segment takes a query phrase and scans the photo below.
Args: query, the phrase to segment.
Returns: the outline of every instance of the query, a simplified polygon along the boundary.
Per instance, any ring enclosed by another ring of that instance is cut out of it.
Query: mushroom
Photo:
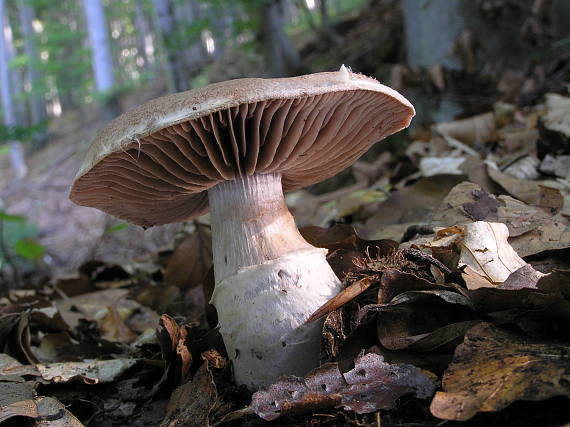
[[[155,99],[119,116],[96,136],[72,185],[70,197],[75,203],[100,209],[117,217],[145,227],[187,220],[211,211],[215,288],[211,301],[218,311],[220,330],[233,365],[236,382],[254,389],[271,383],[282,374],[302,375],[318,365],[322,322],[304,323],[312,313],[340,291],[342,285],[326,261],[326,249],[313,247],[302,238],[284,201],[283,191],[298,189],[330,177],[350,165],[374,143],[408,126],[414,114],[413,106],[401,95],[371,78],[353,73],[343,66],[338,72],[329,72],[282,79],[237,79]]]

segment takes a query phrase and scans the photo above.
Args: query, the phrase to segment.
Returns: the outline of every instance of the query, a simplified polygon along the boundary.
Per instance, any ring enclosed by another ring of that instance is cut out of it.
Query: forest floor
[[[213,286],[210,233],[207,218],[181,226],[162,227],[145,231],[134,227],[113,231],[116,221],[95,210],[72,205],[66,194],[87,145],[102,123],[95,110],[68,113],[51,124],[52,143],[29,158],[30,174],[26,181],[10,184],[2,162],[0,181],[5,208],[40,226],[39,240],[47,249],[51,271],[47,280],[4,292],[0,300],[0,424],[9,425],[109,426],[190,425],[386,426],[397,425],[562,425],[570,421],[567,409],[570,396],[570,179],[570,96],[553,93],[526,107],[498,101],[482,112],[407,133],[404,148],[397,148],[403,137],[378,146],[339,177],[310,190],[291,193],[286,199],[306,241],[329,250],[328,260],[346,288],[317,314],[324,319],[322,367],[301,379],[284,379],[254,394],[231,383],[231,367],[216,327],[216,314],[206,302]],[[378,40],[383,57],[397,63],[398,49],[385,43],[385,33],[399,26],[396,12],[374,7],[347,21],[357,45],[366,33],[369,40]],[[306,60],[329,68],[338,63],[325,45],[309,39],[303,41]],[[379,75],[386,69],[365,52],[348,59],[359,71]],[[150,87],[122,101],[126,108],[163,93],[161,87]],[[214,66],[209,80],[224,79]],[[347,59],[353,50],[338,53]]]

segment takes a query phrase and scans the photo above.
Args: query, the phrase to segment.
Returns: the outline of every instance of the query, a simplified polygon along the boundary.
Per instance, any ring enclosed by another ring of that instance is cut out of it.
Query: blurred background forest
[[[568,94],[570,67],[570,2],[566,0],[49,0],[0,0],[0,74],[2,101],[0,136],[0,265],[5,277],[40,271],[71,271],[88,259],[116,260],[141,258],[172,242],[181,225],[165,226],[143,232],[95,210],[74,206],[67,198],[68,189],[94,133],[116,115],[157,96],[239,77],[281,77],[338,69],[342,63],[398,89],[414,103],[418,113],[410,134],[393,138],[366,159],[372,162],[382,159],[381,150],[391,151],[392,171],[403,176],[414,172],[413,154],[405,153],[408,142],[421,139],[431,124],[471,116],[507,105],[523,108],[540,103],[546,93]],[[357,174],[348,172],[310,189],[312,195],[327,193],[359,180]],[[338,220],[339,216],[306,220],[322,226]]]

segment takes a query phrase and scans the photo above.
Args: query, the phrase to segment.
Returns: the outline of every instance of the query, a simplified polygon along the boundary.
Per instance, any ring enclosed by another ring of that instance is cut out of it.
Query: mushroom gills
[[[307,243],[300,234],[284,201],[280,174],[255,174],[220,183],[208,190],[212,229],[214,266],[216,286],[210,302],[217,308],[220,330],[229,356],[233,363],[236,381],[254,390],[272,383],[281,375],[304,375],[319,363],[322,322],[304,324],[310,315],[340,291],[342,285],[326,261],[326,249],[316,248]]]

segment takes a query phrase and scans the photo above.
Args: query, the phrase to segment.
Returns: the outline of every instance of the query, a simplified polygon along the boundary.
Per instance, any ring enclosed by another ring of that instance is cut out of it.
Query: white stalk
[[[322,321],[305,325],[305,321],[312,313],[340,291],[340,282],[326,261],[326,250],[313,247],[302,238],[285,203],[279,174],[260,174],[221,183],[208,191],[211,216],[215,280],[216,284],[211,301],[217,309],[221,333],[229,356],[233,363],[236,381],[254,390],[272,383],[281,375],[289,374],[303,376],[319,362]]]

